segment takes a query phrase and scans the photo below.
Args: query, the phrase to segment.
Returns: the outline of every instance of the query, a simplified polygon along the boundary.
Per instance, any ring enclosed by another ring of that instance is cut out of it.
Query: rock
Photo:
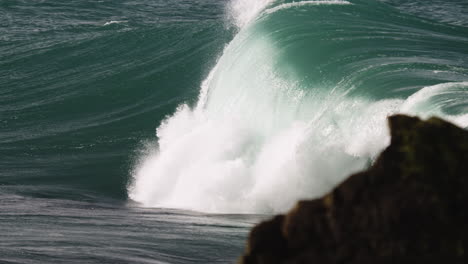
[[[287,264],[314,263],[322,264],[337,263],[465,263],[468,257],[468,132],[454,125],[437,118],[432,118],[426,121],[402,115],[388,117],[392,139],[389,147],[385,149],[370,168],[366,171],[353,175],[323,198],[309,201],[302,201],[286,215],[275,217],[254,227],[250,234],[247,250],[239,262],[246,264],[283,263]]]

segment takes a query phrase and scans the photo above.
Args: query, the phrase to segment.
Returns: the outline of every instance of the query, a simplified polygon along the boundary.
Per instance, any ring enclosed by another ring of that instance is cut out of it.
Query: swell
[[[0,150],[2,157],[0,164],[0,184],[42,186],[29,193],[59,193],[57,184],[74,188],[80,185],[84,189],[122,198],[126,198],[126,190],[129,150],[136,148],[141,138],[149,137],[153,134],[154,120],[160,120],[180,103],[196,96],[196,89],[204,73],[204,65],[211,65],[230,32],[224,31],[222,16],[217,15],[225,7],[217,3],[201,2],[196,5],[188,5],[182,1],[175,1],[170,5],[161,1],[85,1],[65,3],[61,1],[38,1],[31,3],[12,1],[0,3],[0,58]]]
[[[404,13],[389,5],[373,1],[305,1],[301,2],[279,1],[232,1],[231,15],[240,29],[202,85],[199,100],[194,107],[184,104],[180,105],[174,114],[163,121],[157,130],[158,143],[149,144],[137,162],[132,173],[134,179],[129,188],[130,198],[146,206],[181,208],[209,212],[246,213],[268,213],[286,211],[297,199],[314,198],[326,192],[352,172],[366,167],[389,142],[385,119],[389,114],[400,112],[424,116],[439,115],[465,127],[468,125],[467,115],[468,69],[467,28]]]

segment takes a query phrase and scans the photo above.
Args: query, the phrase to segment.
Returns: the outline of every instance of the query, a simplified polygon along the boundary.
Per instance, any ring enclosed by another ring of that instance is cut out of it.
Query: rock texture
[[[390,146],[382,152],[371,168],[366,171],[353,175],[326,196],[320,199],[299,202],[288,214],[275,217],[254,227],[250,235],[245,255],[239,261],[244,264],[283,263],[315,263],[319,264],[338,263],[468,263],[468,132],[438,118],[432,118],[426,121],[402,115],[396,115],[388,118],[392,137]]]

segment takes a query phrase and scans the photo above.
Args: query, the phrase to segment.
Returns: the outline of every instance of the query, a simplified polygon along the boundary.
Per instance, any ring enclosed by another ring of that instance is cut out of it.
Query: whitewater
[[[236,0],[228,4],[228,19],[237,29],[236,35],[226,47],[201,86],[197,103],[184,103],[163,120],[156,131],[157,140],[146,144],[140,156],[136,159],[128,189],[129,198],[147,207],[184,209],[212,213],[281,213],[292,207],[298,200],[320,197],[351,174],[367,167],[390,142],[386,119],[391,114],[403,113],[427,118],[434,115],[447,119],[462,127],[468,127],[468,86],[466,70],[444,61],[434,53],[439,40],[461,43],[467,39],[429,31],[432,22],[398,14],[398,10],[385,11],[383,5],[364,1],[300,1]],[[377,18],[381,14],[394,24],[386,24]],[[337,20],[327,21],[329,15],[337,15]],[[412,23],[414,29],[403,29],[407,23]],[[350,25],[345,24],[351,18],[358,21]],[[374,42],[360,47],[363,41]],[[367,24],[374,18],[375,25]],[[352,47],[341,43],[354,43]],[[409,45],[403,50],[401,43]],[[373,9],[368,13],[361,13],[368,9]],[[355,13],[363,15],[357,19]]]

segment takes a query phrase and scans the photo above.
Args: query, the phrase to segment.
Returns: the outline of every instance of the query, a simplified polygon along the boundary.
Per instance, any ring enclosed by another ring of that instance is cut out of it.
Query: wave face
[[[71,1],[48,0],[44,1],[0,1],[0,186],[9,185],[13,186],[32,185],[33,189],[18,187],[19,192],[35,196],[70,197],[90,192],[127,201],[127,184],[133,150],[137,148],[142,138],[154,137],[154,125],[182,103],[197,97],[198,86],[233,33],[225,30],[224,3],[213,0],[173,0],[169,2],[164,0],[93,0]]]
[[[197,99],[199,85],[226,44],[232,37],[233,32],[225,29],[225,2],[217,0],[85,0],[74,1],[54,0],[27,1],[19,0],[0,0],[0,263],[33,264],[56,263],[78,264],[129,263],[168,263],[172,264],[215,263],[233,263],[242,252],[249,229],[263,218],[250,215],[211,215],[168,209],[141,208],[129,200],[126,191],[132,156],[144,138],[154,138],[155,123],[161,120],[183,102]]]
[[[136,163],[128,190],[129,197],[145,206],[179,208],[218,213],[274,213],[287,211],[298,199],[313,198],[322,195],[350,174],[369,165],[380,151],[390,143],[385,119],[389,114],[404,113],[426,117],[433,115],[441,116],[463,127],[468,127],[468,30],[459,16],[450,21],[440,14],[445,10],[439,8],[439,16],[429,16],[431,8],[406,10],[400,1],[377,2],[372,0],[298,1],[238,0],[230,3],[228,8],[231,20],[238,28],[237,34],[224,50],[216,65],[202,84],[198,101],[195,105],[182,104],[157,127],[157,142],[148,144]],[[454,8],[455,2],[447,5],[447,12]],[[440,2],[434,1],[433,5],[440,8]],[[433,2],[420,2],[426,7]]]

